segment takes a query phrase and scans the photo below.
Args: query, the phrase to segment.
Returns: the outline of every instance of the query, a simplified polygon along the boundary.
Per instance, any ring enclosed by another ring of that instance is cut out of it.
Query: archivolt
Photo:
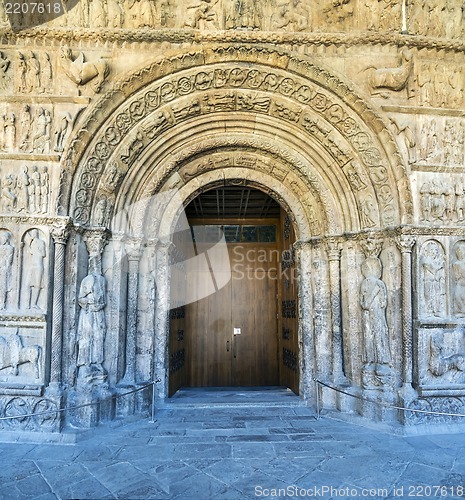
[[[87,112],[80,129],[66,154],[63,165],[65,174],[73,176],[72,197],[62,182],[61,201],[69,200],[68,209],[77,222],[88,226],[92,221],[93,206],[104,196],[112,203],[116,202],[121,185],[125,186],[124,193],[129,193],[128,180],[138,177],[153,188],[160,188],[172,174],[191,158],[221,149],[236,139],[238,149],[247,151],[266,150],[269,157],[294,156],[288,162],[311,192],[319,191],[320,201],[326,189],[336,201],[325,203],[326,218],[331,219],[328,209],[336,204],[342,221],[344,210],[352,215],[338,230],[353,230],[362,227],[383,226],[409,222],[411,215],[411,198],[405,173],[393,141],[382,121],[354,92],[328,72],[305,61],[269,49],[239,48],[201,50],[159,60],[122,81],[92,109]],[[248,145],[238,137],[249,132]],[[320,187],[315,187],[315,178],[321,181]],[[354,221],[354,211],[361,215]],[[217,128],[223,128],[223,136]]]

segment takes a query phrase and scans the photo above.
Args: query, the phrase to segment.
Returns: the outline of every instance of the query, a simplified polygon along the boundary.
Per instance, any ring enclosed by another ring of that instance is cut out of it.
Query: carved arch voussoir
[[[205,51],[193,51],[157,60],[122,80],[86,113],[78,132],[64,156],[63,165],[74,169],[73,200],[69,188],[61,186],[60,201],[67,199],[74,218],[83,225],[89,222],[92,210],[92,201],[86,205],[79,200],[92,200],[95,186],[85,186],[91,193],[87,197],[80,187],[92,177],[99,179],[103,172],[95,164],[105,165],[111,153],[112,140],[117,144],[117,138],[108,133],[114,117],[120,118],[120,131],[125,132],[134,128],[158,106],[147,102],[149,92],[144,90],[160,81],[156,94],[149,96],[165,104],[181,96],[171,95],[169,86],[176,82],[178,93],[187,89],[179,86],[182,73],[190,69],[197,86],[194,90],[215,89],[222,86],[208,81],[215,68],[227,68],[229,89],[244,88],[250,93],[261,78],[260,89],[279,97],[293,98],[294,102],[304,104],[316,112],[339,133],[344,135],[354,151],[356,159],[364,166],[377,193],[376,200],[368,199],[368,204],[379,204],[379,212],[384,219],[380,221],[380,225],[393,225],[400,222],[409,222],[411,218],[411,195],[399,154],[386,154],[385,149],[392,152],[395,143],[380,117],[345,84],[330,73],[306,60],[302,60],[272,49],[228,47]],[[139,140],[143,150],[148,140],[142,133],[136,132],[134,144]],[[137,99],[145,98],[146,112],[138,115]],[[241,80],[240,70],[247,63],[248,85]],[[368,216],[368,226],[378,224]],[[270,76],[268,83],[263,77],[267,70]],[[131,120],[128,130],[124,130],[126,120]],[[254,71],[258,74],[256,83],[251,75]],[[306,95],[305,80],[311,89]],[[279,79],[272,71],[280,71]],[[305,124],[302,118],[300,124],[305,129]],[[172,132],[177,133],[176,122]],[[166,83],[171,75],[172,84]],[[254,113],[253,102],[250,111]],[[132,168],[131,159],[127,163]]]

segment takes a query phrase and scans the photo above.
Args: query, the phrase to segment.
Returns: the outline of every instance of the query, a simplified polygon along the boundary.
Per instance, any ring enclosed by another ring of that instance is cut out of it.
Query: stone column
[[[412,250],[416,240],[415,236],[400,234],[395,241],[401,253],[401,273],[402,281],[401,285],[402,295],[402,352],[403,356],[402,363],[402,377],[403,381],[402,392],[407,398],[414,397],[415,393],[412,386],[413,376],[413,351],[412,347],[413,341],[413,329],[412,292],[412,257],[411,259]]]
[[[326,241],[329,266],[330,294],[331,317],[332,329],[332,370],[333,380],[336,384],[345,382],[345,377],[343,369],[343,349],[342,345],[343,339],[342,334],[341,301],[340,270],[341,247],[340,242],[334,238],[330,238]]]
[[[297,241],[294,245],[296,257],[298,277],[299,317],[298,332],[299,338],[298,342],[299,348],[299,365],[300,369],[299,380],[299,392],[304,399],[308,399],[315,400],[315,386],[312,379],[314,375],[315,370],[313,324],[313,311],[311,281],[311,242]]]
[[[140,238],[129,238],[125,240],[125,247],[127,252],[128,268],[128,282],[127,295],[126,318],[126,339],[125,362],[125,373],[120,385],[128,385],[133,386],[136,382],[136,365],[137,331],[137,313],[139,280],[139,266],[142,253],[142,243]]]
[[[168,395],[168,344],[169,322],[170,294],[170,282],[171,278],[170,261],[170,254],[172,246],[172,241],[162,240],[158,242],[156,253],[156,306],[155,329],[154,368],[154,379],[158,382],[156,386],[156,395],[157,399],[165,399]]]
[[[51,349],[50,389],[59,392],[61,386],[62,378],[63,324],[64,300],[65,262],[65,254],[66,246],[70,233],[70,228],[71,224],[70,219],[64,219],[56,222],[51,229],[51,233],[54,243],[54,274],[53,291]]]

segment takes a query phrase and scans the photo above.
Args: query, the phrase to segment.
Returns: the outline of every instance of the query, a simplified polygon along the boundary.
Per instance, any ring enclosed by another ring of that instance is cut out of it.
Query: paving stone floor
[[[0,444],[0,499],[54,499],[181,499],[185,500],[275,498],[460,498],[465,484],[465,434],[400,437],[324,417],[317,420],[312,410],[298,403],[282,406],[257,400],[257,407],[220,404],[203,407],[192,399],[180,397],[178,403],[158,410],[155,423],[142,419],[118,426],[101,427],[93,435],[74,444]]]

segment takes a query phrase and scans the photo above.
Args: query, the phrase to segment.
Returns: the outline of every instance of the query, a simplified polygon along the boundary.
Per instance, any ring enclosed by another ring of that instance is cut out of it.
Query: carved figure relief
[[[0,233],[0,310],[3,310],[7,308],[9,295],[12,290],[12,272],[14,252],[14,247],[11,243],[11,233],[3,229]]]
[[[350,29],[350,25],[349,22],[353,19],[354,13],[354,4],[353,0],[326,0],[323,5],[322,12],[322,18],[327,26],[333,29],[341,30]]]
[[[69,47],[63,46],[61,50],[60,59],[60,64],[67,77],[79,87],[88,84],[93,91],[97,94],[101,89],[103,84],[109,73],[109,68],[107,63],[102,59],[100,59],[95,62],[86,62],[84,55],[81,51],[76,58]]]
[[[456,380],[458,374],[463,379],[463,372],[465,372],[465,353],[446,355],[443,353],[444,349],[432,336],[430,342],[429,370],[433,376],[438,377],[448,374],[449,376],[449,380]]]
[[[4,52],[0,51],[0,89],[5,89],[7,85],[7,83],[9,79],[8,74],[8,69],[9,71],[11,61],[10,60],[5,54]]]
[[[6,213],[47,213],[49,204],[50,186],[49,174],[46,166],[40,167],[34,166],[30,172],[28,167],[23,167],[18,175],[11,174],[7,174],[5,178],[1,180],[0,210]]]
[[[185,26],[200,30],[219,29],[218,16],[215,7],[218,3],[219,0],[201,0],[188,7],[189,14],[189,19],[185,21]]]
[[[43,291],[45,287],[45,278],[44,274],[45,268],[45,258],[47,255],[47,247],[46,243],[41,236],[39,230],[33,228],[24,236],[24,252],[22,273],[23,277],[25,302],[26,308],[31,309],[42,309],[42,301],[45,299]]]
[[[465,191],[463,182],[459,181],[454,185],[448,182],[441,182],[434,178],[433,180],[424,182],[419,189],[420,198],[421,220],[426,222],[443,223],[451,223],[455,222],[460,224],[464,222]]]
[[[465,72],[461,66],[448,66],[441,63],[436,63],[422,62],[419,66],[416,77],[419,91],[418,96],[419,104],[426,106],[437,107],[445,107],[454,109],[463,107],[464,96]]]
[[[456,317],[465,317],[465,241],[460,241],[454,246],[455,260],[452,265],[452,282],[453,304],[453,310]]]
[[[81,283],[78,300],[81,310],[80,310],[77,334],[77,346],[78,352],[77,357],[78,379],[83,379],[87,384],[97,380],[101,381],[106,377],[106,373],[102,365],[104,358],[104,343],[106,332],[106,326],[104,308],[106,304],[105,285],[105,278],[101,275],[97,273],[91,273],[84,278]]]
[[[55,141],[54,150],[57,152],[63,152],[65,143],[67,138],[72,130],[73,120],[72,115],[68,112],[64,112],[61,116],[56,127],[55,134]]]
[[[52,93],[53,85],[53,73],[52,64],[50,56],[47,52],[42,52],[40,60],[40,76],[41,82],[40,93]]]
[[[42,349],[39,345],[24,346],[22,338],[19,333],[17,328],[15,334],[8,337],[0,336],[0,372],[8,368],[10,369],[10,374],[16,377],[20,375],[19,367],[24,364],[29,363],[32,365],[35,379],[41,379],[41,355]]]
[[[260,5],[252,0],[234,0],[231,3],[231,7],[228,13],[226,13],[226,18],[225,29],[248,29],[252,30],[261,28],[261,20],[263,16],[260,10]]]
[[[465,122],[459,119],[446,119],[443,121],[437,118],[423,121],[420,132],[417,139],[419,155],[418,162],[435,165],[460,166],[464,165]]]
[[[3,149],[7,151],[11,151],[15,149],[16,143],[16,116],[14,112],[9,112],[3,116]]]
[[[51,124],[52,120],[50,111],[42,107],[39,107],[33,123],[34,125],[34,133],[32,139],[33,151],[39,153],[49,153],[51,149]]]
[[[293,32],[297,32],[304,31],[310,28],[310,13],[308,8],[302,0],[292,0],[277,5],[277,12],[273,15],[272,24],[273,29],[290,31]]]
[[[364,279],[360,287],[360,304],[362,311],[362,328],[364,343],[364,361],[369,365],[373,365],[374,370],[377,375],[384,375],[389,372],[389,367],[391,363],[391,356],[389,342],[389,334],[386,319],[387,295],[387,291],[385,283],[381,280],[382,270],[382,265],[380,260],[376,257],[371,257],[367,258],[362,264],[362,272]]]
[[[431,240],[425,243],[421,251],[420,260],[420,278],[422,283],[421,308],[422,313],[427,317],[440,317],[445,314],[446,302],[445,303],[446,290],[445,257],[443,247],[438,243]]]
[[[413,97],[413,90],[409,82],[411,76],[413,71],[413,56],[412,52],[404,48],[401,52],[401,65],[393,68],[377,68],[373,66],[367,68],[363,71],[369,71],[368,76],[368,84],[372,94],[378,94],[384,97],[390,97],[386,92],[387,90],[396,92],[407,89],[407,96],[409,99]]]

